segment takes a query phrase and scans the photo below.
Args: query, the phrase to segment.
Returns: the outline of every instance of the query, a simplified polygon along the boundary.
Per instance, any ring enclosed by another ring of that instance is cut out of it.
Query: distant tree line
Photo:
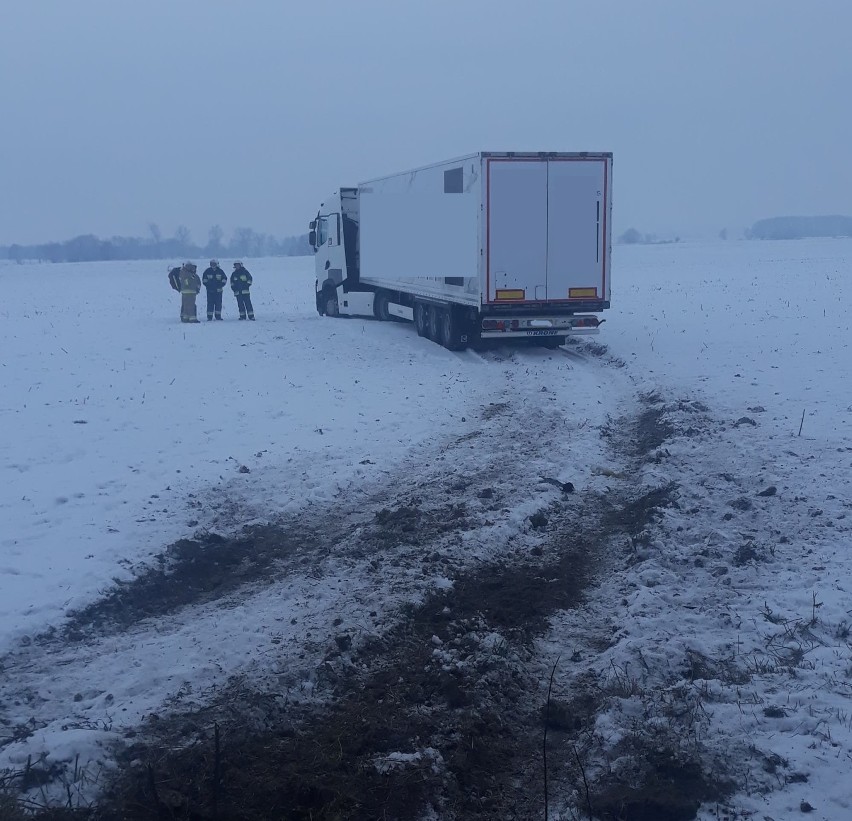
[[[667,244],[680,242],[680,238],[676,237],[673,239],[660,239],[654,234],[643,234],[634,228],[630,228],[619,236],[617,242],[620,244]]]
[[[828,216],[800,217],[793,216],[764,219],[757,222],[745,232],[746,239],[794,239],[810,237],[852,237],[852,217],[835,215]]]
[[[225,257],[230,258],[272,256],[299,256],[313,253],[306,234],[278,239],[267,234],[255,232],[252,228],[237,228],[228,242],[224,242],[224,233],[218,224],[209,229],[207,242],[203,245],[193,242],[189,230],[184,226],[179,226],[172,237],[164,238],[157,224],[150,222],[148,237],[125,237],[119,236],[103,239],[91,234],[78,236],[66,241],[32,245],[18,245],[0,246],[0,257],[16,261],[33,260],[56,262],[80,262],[110,260],[126,260],[165,259],[177,261],[205,257]]]

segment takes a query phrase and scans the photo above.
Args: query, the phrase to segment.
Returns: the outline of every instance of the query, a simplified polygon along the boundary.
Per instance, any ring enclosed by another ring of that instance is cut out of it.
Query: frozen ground
[[[540,706],[554,662],[553,703],[582,712],[582,721],[552,727],[551,811],[565,818],[641,798],[636,783],[653,792],[648,749],[661,750],[680,766],[682,789],[702,801],[701,818],[785,818],[812,806],[812,818],[849,818],[852,793],[846,778],[852,746],[848,513],[852,510],[852,383],[849,379],[852,242],[720,243],[617,248],[612,309],[596,343],[553,353],[532,349],[453,354],[417,337],[405,324],[319,318],[313,309],[311,259],[250,261],[257,323],[238,322],[226,300],[226,322],[181,326],[164,264],[28,265],[31,290],[18,287],[21,269],[0,266],[2,347],[0,351],[0,626],[0,769],[12,776],[40,767],[26,784],[33,801],[70,786],[79,803],[92,799],[112,765],[112,745],[168,709],[199,710],[236,681],[258,692],[286,692],[319,709],[337,694],[320,671],[356,662],[375,636],[392,637],[406,606],[425,606],[440,596],[463,612],[468,581],[506,563],[553,558],[573,533],[586,532],[599,549],[584,601],[564,591],[526,644],[483,603],[474,634],[482,647],[524,646],[509,654],[541,690],[532,701]],[[398,742],[375,769],[385,778],[415,765],[452,770],[439,751]],[[463,665],[435,627],[441,666]],[[542,478],[575,484],[570,497]],[[703,775],[689,782],[690,763],[699,761]],[[649,500],[632,526],[636,500]]]

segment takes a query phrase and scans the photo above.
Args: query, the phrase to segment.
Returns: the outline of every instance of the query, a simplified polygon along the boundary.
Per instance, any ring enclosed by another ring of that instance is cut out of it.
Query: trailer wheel
[[[461,341],[460,324],[457,312],[451,307],[441,309],[435,309],[439,317],[440,327],[440,335],[438,341],[447,349],[453,351],[463,350],[464,346]]]
[[[436,305],[429,305],[425,307],[427,314],[427,336],[434,341],[441,344],[441,311]]]
[[[428,337],[428,317],[427,306],[417,300],[414,307],[414,323],[418,336],[423,337]]]

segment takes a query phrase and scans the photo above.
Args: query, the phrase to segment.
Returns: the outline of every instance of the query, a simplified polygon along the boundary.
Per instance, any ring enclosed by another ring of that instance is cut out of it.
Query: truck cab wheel
[[[325,312],[326,316],[335,317],[339,316],[339,305],[336,290],[332,291],[324,291],[325,300],[324,302]]]
[[[388,321],[392,318],[389,312],[389,299],[387,295],[381,293],[377,293],[374,298],[374,316],[379,320],[384,321]]]

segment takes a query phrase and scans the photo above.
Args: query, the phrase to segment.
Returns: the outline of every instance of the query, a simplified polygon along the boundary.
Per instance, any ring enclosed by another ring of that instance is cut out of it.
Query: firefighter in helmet
[[[185,262],[181,269],[180,278],[181,294],[182,298],[181,321],[187,323],[198,323],[197,315],[196,299],[201,287],[201,282],[197,272],[197,266],[191,262]]]
[[[206,289],[207,295],[207,321],[218,320],[222,320],[222,297],[223,289],[228,280],[227,276],[219,266],[219,262],[215,259],[210,259],[210,265],[204,272],[202,278],[202,282]]]
[[[239,319],[242,320],[248,319],[254,321],[255,319],[253,308],[250,297],[250,288],[252,284],[252,276],[240,261],[236,261],[230,279],[230,285],[237,301],[239,312]]]

